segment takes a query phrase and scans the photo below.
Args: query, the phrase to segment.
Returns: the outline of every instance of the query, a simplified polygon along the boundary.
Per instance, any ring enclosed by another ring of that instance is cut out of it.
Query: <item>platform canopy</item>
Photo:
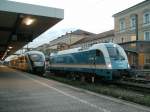
[[[49,7],[41,6],[30,4],[16,2],[4,0],[0,0],[0,60],[2,60],[6,58],[8,56],[12,54],[34,39],[60,21],[64,18],[64,10],[62,9],[53,8]]]

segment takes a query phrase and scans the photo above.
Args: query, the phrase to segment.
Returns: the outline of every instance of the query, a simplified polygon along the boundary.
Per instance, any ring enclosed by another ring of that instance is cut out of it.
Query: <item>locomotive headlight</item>
[[[128,68],[130,68],[130,65],[128,63]]]
[[[116,43],[115,45],[114,43],[113,47],[117,47]]]
[[[39,67],[44,65],[44,62],[34,62],[34,66],[35,66]]]
[[[108,67],[110,70],[112,67],[112,66],[109,62]]]

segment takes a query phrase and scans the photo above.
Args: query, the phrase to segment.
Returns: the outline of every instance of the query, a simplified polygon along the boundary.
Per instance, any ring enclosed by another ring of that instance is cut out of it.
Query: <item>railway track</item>
[[[105,82],[101,81],[97,81],[94,83],[103,83],[105,86],[105,84],[108,85],[106,84],[111,85],[115,85],[119,87],[124,88],[128,90],[130,90],[137,91],[142,93],[149,94],[150,92],[150,80],[145,80],[141,78],[129,78],[127,79],[126,77],[126,79],[115,81],[107,82],[103,81]]]
[[[139,84],[136,80],[136,82],[131,81],[121,80],[122,81],[117,81],[112,83],[114,84],[121,87],[128,89],[129,89],[140,92],[145,93],[150,93],[150,82],[149,81],[145,81],[143,80],[141,84],[141,80]]]

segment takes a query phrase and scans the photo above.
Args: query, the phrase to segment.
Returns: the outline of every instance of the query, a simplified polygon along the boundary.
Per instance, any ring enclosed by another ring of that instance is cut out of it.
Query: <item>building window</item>
[[[145,64],[150,64],[150,58],[149,57],[145,59]]]
[[[150,64],[150,54],[145,54],[145,64]]]
[[[125,19],[120,19],[120,31],[123,32],[125,31]]]
[[[144,25],[145,24],[149,24],[150,22],[150,12],[145,12],[143,18]]]
[[[131,41],[136,41],[136,36],[134,35],[130,37],[131,39]]]
[[[145,33],[144,31],[144,40],[146,40],[150,41],[150,31],[146,31]]]
[[[136,16],[131,16],[130,21],[131,30],[135,29],[136,25]]]

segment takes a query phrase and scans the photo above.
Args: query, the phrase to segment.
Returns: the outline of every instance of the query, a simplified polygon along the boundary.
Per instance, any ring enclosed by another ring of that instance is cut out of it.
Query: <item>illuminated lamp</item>
[[[34,23],[35,19],[31,18],[28,17],[28,18],[23,19],[23,23],[28,26]]]
[[[10,46],[7,48],[11,49],[14,47]]]

